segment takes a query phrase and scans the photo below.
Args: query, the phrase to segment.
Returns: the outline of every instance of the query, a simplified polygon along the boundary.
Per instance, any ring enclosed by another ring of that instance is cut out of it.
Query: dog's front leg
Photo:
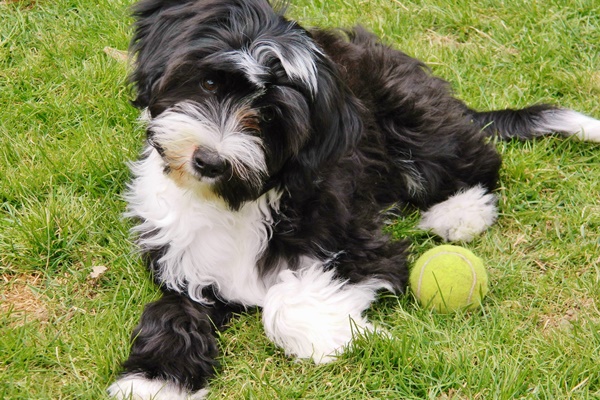
[[[120,378],[108,388],[109,395],[117,399],[154,400],[164,400],[203,399],[208,392],[206,388],[208,380],[214,373],[218,351],[214,330],[224,325],[231,315],[233,308],[216,300],[211,304],[200,304],[178,293],[166,292],[161,299],[146,306],[140,322],[132,334],[132,347],[129,357],[123,364],[124,372]]]
[[[352,340],[354,334],[373,330],[372,326],[362,314],[374,300],[378,287],[373,282],[351,283],[336,278],[333,270],[326,270],[322,264],[317,262],[297,271],[284,271],[280,273],[279,282],[269,289],[263,307],[263,323],[266,334],[273,342],[283,348],[286,354],[302,358],[312,358],[315,363],[325,363],[334,360]]]

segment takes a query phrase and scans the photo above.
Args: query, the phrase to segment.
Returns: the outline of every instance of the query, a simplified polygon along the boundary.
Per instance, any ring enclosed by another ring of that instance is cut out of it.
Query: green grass
[[[136,158],[143,136],[126,82],[127,66],[103,53],[105,46],[126,50],[130,24],[127,0],[0,1],[0,269],[0,399],[99,399],[118,373],[118,364],[128,353],[128,339],[145,303],[159,296],[149,281],[128,237],[129,222],[121,219],[124,204],[120,197],[129,175],[125,160]],[[600,145],[551,138],[527,143],[498,143],[505,162],[501,178],[501,219],[490,230],[466,246],[486,260],[492,286],[481,313],[438,315],[419,309],[409,296],[384,296],[369,313],[372,319],[387,327],[392,338],[364,337],[337,362],[322,366],[291,360],[265,338],[258,314],[242,315],[220,339],[224,355],[220,374],[212,383],[211,398],[402,399],[583,399],[600,397]],[[317,1],[301,0],[290,7],[290,14],[309,25],[348,26],[360,22],[395,46],[426,61],[437,74],[451,81],[458,96],[480,109],[524,106],[536,102],[558,103],[600,117],[600,17],[597,0],[502,1],[430,0]],[[440,241],[414,228],[419,215],[411,214],[387,228],[397,237],[410,236],[416,256]],[[94,266],[105,266],[108,270],[98,278],[89,277]]]

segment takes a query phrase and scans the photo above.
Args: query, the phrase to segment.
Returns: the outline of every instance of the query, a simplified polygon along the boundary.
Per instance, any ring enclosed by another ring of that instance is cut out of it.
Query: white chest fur
[[[128,202],[128,216],[140,218],[141,222],[134,230],[140,237],[138,243],[144,249],[167,247],[165,254],[158,262],[160,266],[157,278],[170,289],[182,292],[186,290],[193,300],[202,301],[202,288],[211,285],[216,286],[223,299],[249,305],[262,306],[267,290],[273,283],[276,273],[264,278],[257,272],[256,263],[264,251],[271,233],[272,217],[271,211],[277,208],[279,196],[276,192],[268,192],[257,200],[246,204],[239,211],[232,211],[219,199],[204,196],[196,192],[183,189],[177,185],[163,173],[163,162],[155,149],[149,149],[146,157],[132,165],[134,179],[126,198]]]

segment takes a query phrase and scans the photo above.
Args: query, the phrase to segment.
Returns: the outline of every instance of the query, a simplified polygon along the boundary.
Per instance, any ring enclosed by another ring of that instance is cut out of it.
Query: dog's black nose
[[[192,159],[194,167],[202,176],[210,178],[215,178],[223,174],[227,171],[229,165],[227,161],[221,157],[218,153],[205,147],[199,147],[194,153]]]

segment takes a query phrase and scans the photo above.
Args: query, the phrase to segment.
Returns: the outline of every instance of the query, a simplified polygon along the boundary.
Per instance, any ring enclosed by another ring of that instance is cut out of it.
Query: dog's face
[[[265,0],[177,1],[169,2],[150,0],[139,3],[135,11],[137,19],[132,48],[137,57],[132,79],[137,90],[136,105],[147,110],[148,143],[157,149],[165,162],[165,172],[182,187],[203,192],[209,191],[225,200],[232,209],[238,208],[246,201],[255,199],[271,186],[305,184],[324,163],[341,156],[355,141],[359,130],[355,106],[333,64],[322,52],[304,29],[275,12]]]

